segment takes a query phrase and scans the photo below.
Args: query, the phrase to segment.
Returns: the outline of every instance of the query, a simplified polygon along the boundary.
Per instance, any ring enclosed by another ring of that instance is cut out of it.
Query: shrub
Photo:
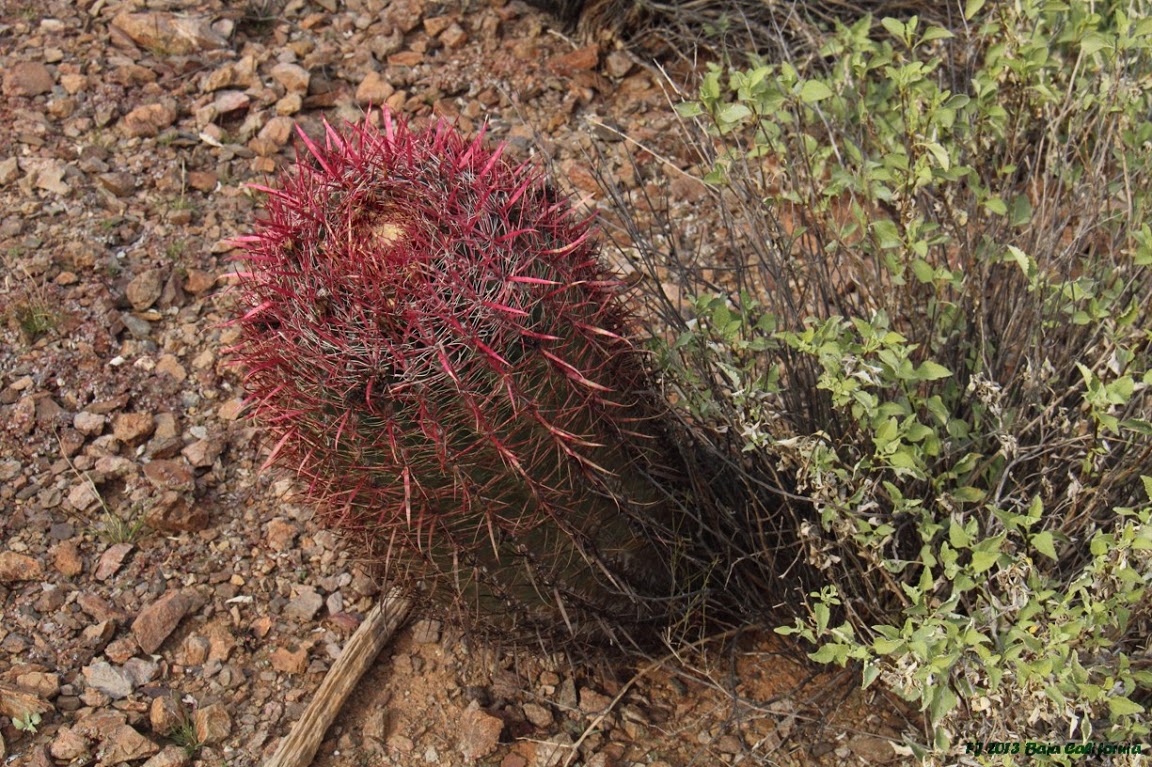
[[[640,220],[617,188],[613,206],[626,225],[620,241],[649,275],[649,311],[674,329],[653,339],[680,412],[729,471],[724,506],[740,508],[738,524],[716,512],[723,569],[746,584],[786,578],[793,584],[794,621],[780,630],[814,642],[817,662],[860,665],[865,686],[880,678],[924,710],[935,756],[943,762],[966,742],[1141,742],[1152,682],[1145,641],[1152,626],[1152,333],[1149,142],[1152,138],[1152,23],[1143,4],[1021,1],[990,6],[971,0],[965,13],[972,26],[960,35],[910,19],[862,20],[826,40],[821,67],[801,71],[786,63],[707,73],[696,99],[679,107],[722,222],[692,249],[668,219]],[[752,613],[780,618],[775,604],[750,589],[742,594]]]
[[[530,166],[514,166],[479,138],[467,142],[445,123],[414,131],[385,111],[382,131],[367,120],[342,132],[328,126],[321,145],[300,134],[307,151],[267,194],[266,215],[242,242],[250,268],[241,275],[242,335],[236,353],[256,416],[276,437],[269,459],[297,469],[326,522],[353,535],[398,578],[407,575],[455,598],[474,618],[499,626],[506,637],[521,631],[602,636],[653,620],[666,608],[671,581],[665,553],[636,526],[662,518],[665,499],[646,478],[664,459],[658,400],[652,396],[642,358],[628,337],[630,320],[617,282],[599,260],[590,229]]]

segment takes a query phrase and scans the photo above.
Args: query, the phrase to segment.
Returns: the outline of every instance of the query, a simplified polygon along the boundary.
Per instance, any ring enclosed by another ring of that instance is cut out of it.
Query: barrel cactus
[[[649,478],[663,460],[658,414],[642,358],[628,336],[629,319],[618,283],[599,259],[590,227],[532,166],[512,164],[480,137],[469,141],[444,122],[418,131],[385,111],[378,126],[368,119],[340,130],[326,124],[322,140],[299,133],[303,148],[295,165],[268,187],[264,213],[240,243],[247,266],[239,277],[240,338],[234,355],[242,365],[252,412],[272,435],[270,460],[294,468],[304,480],[323,523],[352,535],[395,578],[406,574],[436,594],[450,596],[485,626],[586,635],[653,620],[672,585],[659,537],[644,534],[667,506]]]

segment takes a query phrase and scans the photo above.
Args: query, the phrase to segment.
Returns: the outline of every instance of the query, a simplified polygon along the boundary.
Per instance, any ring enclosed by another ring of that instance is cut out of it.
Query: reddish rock
[[[73,427],[82,434],[88,436],[97,436],[102,433],[104,427],[107,420],[106,416],[85,411],[81,411],[76,414],[73,419]]]
[[[211,192],[215,190],[219,184],[219,178],[216,172],[210,171],[195,170],[197,171],[190,171],[187,178],[189,186],[199,191],[206,192]],[[190,292],[197,293],[203,291],[195,290],[188,286],[186,281],[186,288]],[[199,274],[205,274],[197,270],[190,270],[188,279],[192,280],[192,272],[195,271]]]
[[[185,748],[174,745],[169,745],[143,763],[142,767],[185,767],[190,764],[191,758]]]
[[[480,759],[493,753],[497,748],[504,724],[501,719],[478,709],[464,711],[460,724],[458,743],[458,747],[465,759],[472,760]]]
[[[69,540],[62,542],[55,547],[54,554],[54,568],[63,575],[70,578],[80,574],[83,570],[83,560],[78,545],[73,541]]]
[[[287,93],[297,93],[303,95],[307,93],[311,76],[310,72],[303,67],[292,63],[279,63],[272,68],[270,73],[273,79],[284,87]]]
[[[81,760],[86,761],[90,754],[89,740],[67,726],[59,730],[54,737],[49,747],[49,752],[54,759],[61,762],[69,763]]]
[[[187,275],[184,286],[185,290],[195,295],[200,294],[210,289],[215,285],[216,279],[215,275],[205,271],[197,269],[189,269]],[[215,189],[216,184],[218,183],[215,174],[210,174],[212,177],[211,189]]]
[[[132,624],[132,631],[141,648],[148,653],[154,653],[177,626],[186,613],[194,607],[194,601],[192,596],[182,591],[169,591],[140,612]]]
[[[154,137],[162,130],[170,126],[175,122],[177,115],[176,109],[168,104],[147,104],[136,108],[123,117],[121,125],[126,135],[130,137]]]
[[[163,289],[164,279],[160,271],[155,269],[146,271],[137,276],[128,283],[126,290],[126,297],[136,311],[143,311],[151,307],[160,297]]]
[[[0,552],[0,582],[9,582],[39,580],[43,575],[43,570],[39,561],[32,557],[12,551]]]
[[[592,70],[597,67],[599,60],[599,50],[597,45],[591,45],[569,53],[553,57],[548,62],[549,68],[554,72],[561,75],[570,75],[576,72]]]
[[[291,650],[281,646],[271,653],[270,660],[272,667],[278,672],[293,674],[301,674],[307,669],[308,661],[307,649],[300,647]]]
[[[3,81],[3,93],[7,96],[19,96],[30,97],[51,92],[54,86],[54,80],[50,71],[43,63],[32,61],[24,61],[11,66],[5,74]]]
[[[210,518],[206,509],[202,505],[188,499],[176,491],[168,490],[156,499],[145,515],[145,520],[151,528],[164,532],[197,532],[205,529],[209,526]]]
[[[447,48],[452,49],[458,48],[464,45],[468,41],[468,36],[464,29],[457,23],[453,23],[440,34],[439,39]]]
[[[194,485],[194,474],[184,459],[157,459],[144,465],[143,472],[146,479],[158,488],[170,490],[190,490]]]
[[[126,724],[119,727],[106,736],[102,745],[102,764],[111,766],[141,760],[156,754],[159,750],[159,746],[135,730],[132,726]]]
[[[212,28],[209,19],[166,13],[134,13],[120,12],[111,22],[112,26],[140,46],[158,55],[187,55],[201,51],[225,48],[228,44],[227,40]]]
[[[190,444],[183,449],[182,454],[193,467],[204,468],[212,466],[223,450],[226,444],[225,440],[222,436],[214,435]]]
[[[230,735],[232,728],[231,718],[226,708],[220,704],[212,704],[198,710],[194,713],[193,720],[196,736],[199,742],[206,745],[214,745],[220,743]]]
[[[299,531],[297,526],[290,521],[282,518],[274,518],[266,524],[266,540],[269,547],[274,551],[286,551],[294,544],[295,538]]]
[[[120,413],[113,417],[113,433],[116,438],[127,445],[134,447],[142,443],[153,433],[155,426],[155,420],[152,414],[140,412]]]
[[[99,581],[104,581],[112,577],[121,567],[133,548],[132,544],[125,542],[112,545],[103,552],[93,573],[93,577]]]
[[[149,720],[152,731],[161,735],[166,735],[180,727],[186,720],[186,713],[177,697],[167,694],[154,698],[149,709]]]
[[[369,72],[357,87],[356,96],[357,103],[364,105],[370,104],[377,105],[383,104],[394,93],[394,88],[379,72]]]
[[[277,147],[283,147],[288,143],[292,136],[294,129],[295,122],[290,118],[285,116],[279,116],[271,118],[260,131],[258,137],[270,142]]]

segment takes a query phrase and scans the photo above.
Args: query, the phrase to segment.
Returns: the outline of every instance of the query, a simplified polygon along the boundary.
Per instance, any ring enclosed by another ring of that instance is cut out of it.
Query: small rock
[[[212,288],[215,284],[216,280],[215,275],[205,271],[197,269],[189,269],[187,275],[184,286],[185,290],[195,295],[198,295]],[[218,182],[213,173],[212,188],[213,190]]]
[[[194,476],[192,470],[183,459],[157,459],[144,465],[143,472],[146,479],[158,488],[169,490],[191,490],[194,486]]]
[[[427,619],[421,619],[413,627],[413,642],[417,644],[430,644],[438,642],[440,638],[441,626],[441,622],[437,620]]]
[[[111,662],[119,664],[125,664],[141,650],[136,638],[130,635],[121,637],[109,643],[104,650],[104,654]]]
[[[288,93],[307,94],[311,75],[307,69],[296,64],[288,63],[280,63],[273,67],[270,73],[272,78],[283,86]]]
[[[116,625],[115,621],[111,620],[103,620],[86,627],[82,632],[82,640],[86,646],[100,648],[104,646],[111,638],[115,631]]]
[[[299,531],[296,525],[287,519],[275,518],[266,523],[266,537],[267,545],[274,551],[285,551],[291,548]]]
[[[134,447],[142,443],[153,433],[155,426],[155,419],[151,413],[138,412],[120,413],[113,417],[113,433],[116,438],[127,445]]]
[[[16,682],[19,687],[35,694],[42,699],[50,700],[58,695],[60,690],[60,678],[58,674],[35,671],[17,675]]]
[[[177,491],[167,489],[156,499],[145,515],[145,520],[150,527],[160,532],[198,532],[208,528],[211,519],[204,506],[186,498]]]
[[[154,653],[177,626],[186,613],[194,607],[194,600],[190,595],[182,591],[175,590],[168,592],[140,612],[132,624],[132,631],[141,648],[148,653]]]
[[[66,577],[75,577],[83,571],[83,561],[78,545],[73,541],[69,540],[62,542],[55,547],[54,554],[54,566],[56,570]]]
[[[215,191],[219,183],[219,177],[216,172],[210,171],[197,170],[189,172],[187,178],[189,186],[199,191],[209,193]],[[190,292],[197,293],[202,291],[192,289],[186,284],[186,288]],[[191,280],[191,272],[196,271],[200,274],[205,274],[197,270],[190,270],[189,275]]]
[[[270,119],[260,131],[258,137],[270,142],[277,147],[283,147],[288,143],[292,136],[295,123],[291,118],[284,116],[278,116]]]
[[[511,752],[504,756],[500,763],[500,767],[528,767],[528,761],[522,754]]]
[[[226,444],[224,438],[220,436],[213,436],[196,441],[184,448],[182,453],[192,466],[199,468],[211,467],[223,450]]]
[[[110,24],[138,45],[159,55],[188,55],[201,51],[226,48],[229,42],[214,29],[208,19],[165,13],[133,13],[121,12],[114,17]]]
[[[573,742],[571,737],[566,732],[552,737],[547,740],[537,744],[536,755],[533,763],[534,767],[558,767],[572,751]]]
[[[193,722],[195,729],[197,740],[204,745],[212,745],[220,743],[231,733],[232,727],[231,716],[222,704],[212,704],[196,711],[193,716]]]
[[[183,382],[187,377],[187,373],[175,355],[169,354],[164,354],[157,362],[155,370],[157,374],[166,375],[178,382]]]
[[[323,598],[310,586],[293,587],[294,596],[284,608],[284,615],[303,624],[312,620],[323,604]]]
[[[164,280],[162,273],[158,270],[149,270],[140,274],[129,282],[126,289],[126,297],[136,311],[143,311],[151,307],[159,298],[163,290]]]
[[[454,23],[453,17],[444,15],[446,16],[436,16],[423,19],[423,25],[425,33],[430,37],[436,37]]]
[[[458,747],[465,759],[476,760],[487,756],[496,750],[504,725],[502,720],[479,709],[472,709],[464,712],[460,724]]]
[[[867,764],[882,764],[890,762],[897,758],[897,754],[891,743],[887,740],[870,736],[860,736],[848,741],[847,745],[850,750]]]
[[[308,651],[302,647],[291,650],[280,646],[270,655],[270,662],[275,670],[283,673],[296,674],[304,673],[308,664]]]
[[[217,410],[217,415],[221,420],[232,421],[240,417],[244,409],[245,405],[243,398],[234,398],[223,403]]]
[[[39,561],[32,557],[12,551],[0,552],[0,582],[10,582],[39,580],[43,575],[42,567]]]
[[[131,675],[122,669],[115,667],[104,661],[97,661],[82,669],[87,686],[99,690],[115,700],[130,696],[136,687]]]
[[[3,93],[7,96],[19,96],[30,97],[51,92],[54,86],[53,76],[48,68],[42,63],[33,61],[26,61],[15,64],[8,69],[3,80]]]
[[[245,109],[251,104],[251,98],[246,93],[239,91],[223,91],[218,95],[213,104],[217,114],[221,115],[240,110]]]
[[[598,715],[607,710],[612,704],[613,699],[590,688],[585,687],[580,689],[579,696],[579,708],[585,713],[589,715]]]
[[[599,50],[597,45],[591,45],[569,53],[553,57],[548,62],[549,68],[554,72],[561,75],[570,75],[576,72],[596,69],[599,59]]]
[[[186,767],[190,764],[191,758],[186,749],[175,745],[170,745],[165,747],[156,754],[143,763],[143,767]]]
[[[123,663],[124,670],[133,680],[137,687],[149,684],[156,678],[159,672],[159,665],[153,661],[138,657],[131,657]]]
[[[440,41],[449,49],[455,49],[461,47],[467,42],[468,36],[464,29],[457,23],[453,23],[439,35]]]
[[[182,726],[186,720],[186,714],[181,703],[175,695],[163,694],[154,698],[149,709],[149,720],[152,731],[161,735],[167,735]]]
[[[547,707],[532,703],[525,703],[522,707],[525,717],[530,723],[539,728],[546,728],[551,726],[554,722],[554,718],[552,713]]]
[[[634,65],[632,58],[627,52],[620,50],[616,50],[608,54],[605,61],[605,72],[610,76],[616,78],[621,78],[627,75],[632,69]]]
[[[181,653],[178,657],[181,663],[188,666],[199,666],[204,664],[208,660],[208,656],[210,645],[207,638],[199,635],[189,635],[181,645]]]
[[[98,505],[101,499],[99,494],[90,481],[86,479],[78,481],[68,493],[68,503],[74,509],[80,512],[84,512]]]
[[[102,764],[110,766],[145,759],[159,752],[159,747],[150,740],[139,733],[130,725],[125,724],[115,730],[106,737],[102,745]]]
[[[136,189],[135,178],[130,174],[126,172],[111,172],[98,175],[97,179],[101,186],[108,191],[114,196],[120,198],[127,197],[133,194]]]
[[[121,542],[111,546],[103,552],[93,573],[93,577],[99,581],[104,581],[110,578],[118,572],[129,554],[133,549],[133,544],[125,542]]]
[[[73,419],[73,427],[82,434],[86,436],[97,436],[101,434],[108,418],[104,415],[96,414],[86,411],[81,411],[76,414]]]
[[[176,109],[170,105],[155,103],[141,106],[134,109],[125,116],[121,123],[122,128],[127,136],[139,138],[157,136],[160,132],[173,124],[177,117]]]
[[[89,744],[87,739],[70,728],[64,727],[58,731],[49,747],[49,752],[55,760],[67,763],[81,760],[86,761],[89,754]]]
[[[357,88],[356,93],[356,102],[363,105],[371,104],[380,106],[393,94],[394,88],[379,72],[368,72]]]

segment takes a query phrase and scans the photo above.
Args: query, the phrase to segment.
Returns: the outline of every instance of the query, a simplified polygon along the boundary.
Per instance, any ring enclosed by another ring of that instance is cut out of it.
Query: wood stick
[[[348,641],[339,657],[332,666],[306,709],[265,767],[306,767],[311,764],[327,730],[351,692],[378,654],[407,616],[412,602],[397,590],[393,590],[367,616]]]

